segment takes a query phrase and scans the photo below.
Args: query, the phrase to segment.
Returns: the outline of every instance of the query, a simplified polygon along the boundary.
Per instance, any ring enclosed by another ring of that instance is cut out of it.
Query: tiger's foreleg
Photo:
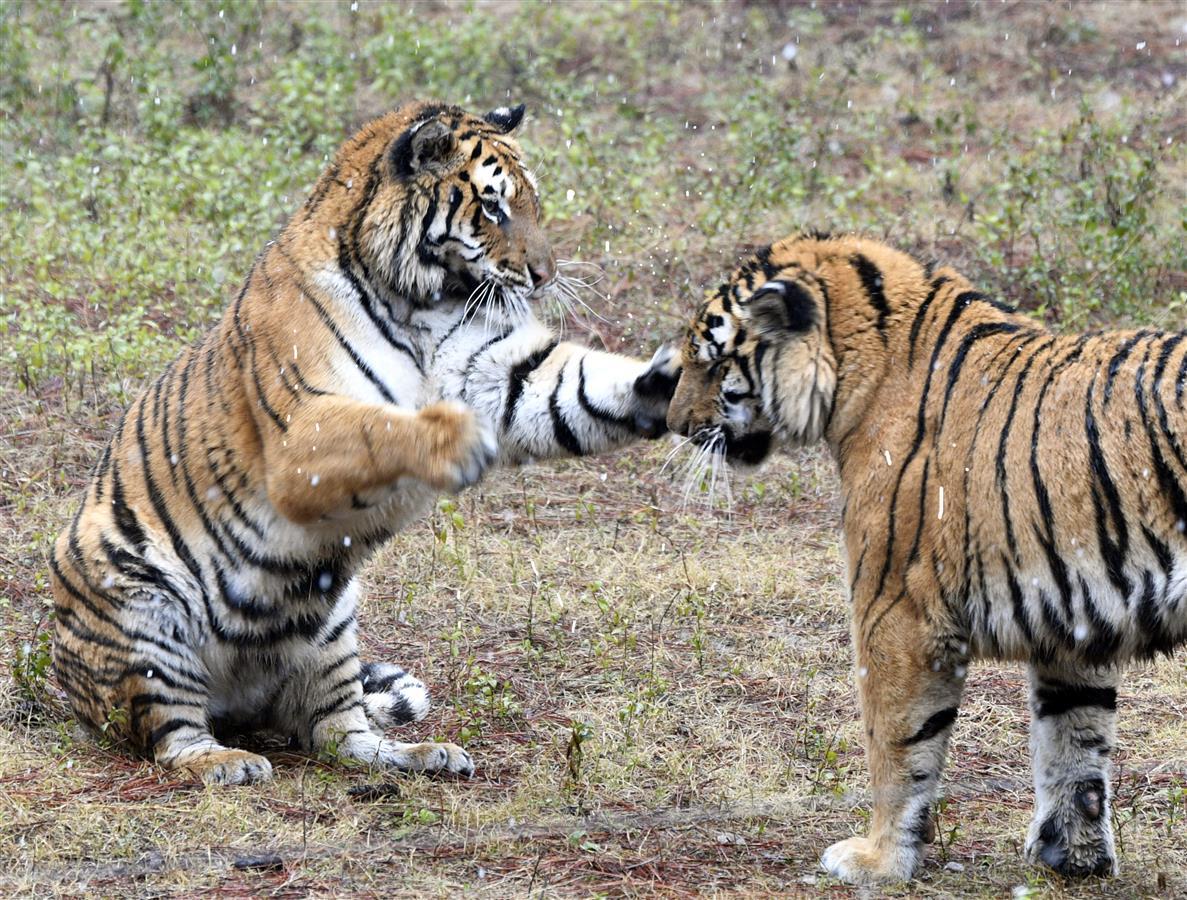
[[[284,428],[265,420],[263,428],[268,497],[279,513],[299,524],[309,524],[338,511],[351,509],[352,499],[362,492],[394,484],[400,477],[413,477],[441,490],[457,490],[478,480],[498,452],[493,433],[467,407],[454,403],[436,403],[413,412],[389,405],[370,404],[329,395],[304,400],[281,418]]]
[[[1030,670],[1031,712],[1031,752],[1036,794],[1036,807],[1026,846],[1027,857],[1064,875],[1078,876],[1116,874],[1117,869],[1110,815],[1110,757],[1114,744],[1117,687],[1122,673],[1116,668],[1097,669],[1031,665]]]
[[[956,718],[967,667],[967,644],[956,641],[952,647],[936,647],[923,622],[901,602],[892,606],[872,632],[859,614],[855,623],[859,690],[872,792],[872,813],[869,836],[851,838],[832,845],[822,857],[822,866],[831,874],[848,882],[861,884],[909,879],[922,858],[923,846],[935,837],[930,808],[938,787],[952,725]]]

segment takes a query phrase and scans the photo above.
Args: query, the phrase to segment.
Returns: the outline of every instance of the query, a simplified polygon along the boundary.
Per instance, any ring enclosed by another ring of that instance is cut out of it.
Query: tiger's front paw
[[[911,878],[918,860],[918,852],[904,847],[893,848],[891,852],[882,851],[867,837],[854,837],[831,845],[822,856],[821,865],[829,874],[850,884],[864,885],[907,880]]]
[[[431,429],[430,446],[430,459],[426,460],[426,470],[423,480],[441,490],[456,492],[477,482],[496,459],[498,448],[495,432],[491,426],[478,418],[468,406],[452,402],[440,402],[424,407],[417,415]]]
[[[635,380],[633,388],[636,402],[634,421],[636,431],[645,437],[652,438],[658,437],[666,432],[666,418],[668,406],[673,395],[682,369],[681,357],[678,344],[668,342],[657,349],[646,371]]]
[[[1036,815],[1029,832],[1025,850],[1026,856],[1032,863],[1046,866],[1067,877],[1081,877],[1115,875],[1118,871],[1109,811],[1109,795],[1104,779],[1093,778],[1078,783],[1062,785],[1048,798],[1049,806],[1045,813]]]

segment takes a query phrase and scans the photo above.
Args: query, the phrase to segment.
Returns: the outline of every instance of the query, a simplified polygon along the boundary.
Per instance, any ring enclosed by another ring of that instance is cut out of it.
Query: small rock
[[[279,854],[271,853],[267,854],[254,855],[237,858],[233,863],[233,867],[238,870],[284,870],[284,861]]]
[[[954,861],[950,861],[945,864],[944,870],[959,873],[965,871],[965,866],[958,862]]]

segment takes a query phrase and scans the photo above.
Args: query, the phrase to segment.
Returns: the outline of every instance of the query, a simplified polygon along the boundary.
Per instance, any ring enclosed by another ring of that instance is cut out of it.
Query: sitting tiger
[[[470,756],[455,744],[405,744],[381,737],[385,728],[421,718],[429,705],[424,685],[395,665],[358,660],[355,615],[359,568],[394,532],[431,510],[436,494],[473,484],[491,463],[597,453],[660,432],[674,379],[663,377],[664,358],[654,365],[561,342],[533,317],[529,303],[551,287],[556,263],[541,226],[536,184],[511,133],[523,116],[523,106],[474,117],[455,106],[411,104],[368,124],[340,149],[303,206],[257,259],[240,293],[205,339],[186,349],[131,406],[100,460],[80,510],[58,540],[50,558],[56,611],[55,670],[79,718],[155,758],[159,764],[226,785],[261,780],[272,774],[266,757],[220,744],[213,727],[274,730],[313,750],[333,746],[341,757],[404,770],[473,772]]]
[[[857,883],[910,878],[934,829],[929,813],[971,659],[988,658],[1029,663],[1036,808],[1026,847],[1029,858],[1070,875],[1108,874],[1117,870],[1110,818],[1109,772],[1118,684],[1125,662],[1170,653],[1187,638],[1187,332],[1134,331],[1061,336],[973,287],[955,271],[930,267],[875,241],[849,237],[791,237],[756,252],[699,310],[682,345],[683,370],[668,413],[668,427],[702,445],[717,442],[731,458],[757,464],[775,447],[826,442],[839,467],[858,683],[874,801],[868,836],[836,842],[822,857],[826,871]]]

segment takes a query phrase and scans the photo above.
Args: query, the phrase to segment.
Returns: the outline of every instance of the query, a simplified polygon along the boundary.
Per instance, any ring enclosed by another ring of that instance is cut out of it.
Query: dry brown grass
[[[18,683],[0,681],[0,893],[26,895],[408,896],[413,895],[863,895],[821,876],[815,863],[822,848],[862,827],[867,810],[837,531],[837,486],[827,456],[814,450],[787,457],[734,484],[733,512],[696,502],[682,508],[683,487],[656,474],[669,446],[663,441],[612,457],[499,473],[391,543],[369,569],[362,632],[367,656],[406,664],[429,684],[437,703],[429,718],[405,734],[464,741],[480,766],[473,781],[388,776],[267,747],[278,777],[267,785],[241,789],[203,789],[78,735],[50,682],[31,703]],[[894,25],[894,6],[729,6],[698,32],[702,8],[681,10],[672,32],[721,49],[723,65],[741,65],[732,41],[751,12],[805,24],[799,70],[779,75],[797,92],[812,65],[840,74],[856,59],[845,87],[857,108],[902,108],[896,97],[911,96],[930,119],[972,105],[986,128],[1054,128],[1075,118],[1079,100],[1163,111],[1173,132],[1183,134],[1183,55],[1172,43],[1187,16],[1175,3],[1086,6],[952,3],[913,7],[922,47],[874,38]],[[1026,866],[1020,852],[1030,806],[1024,678],[1021,668],[982,664],[972,674],[955,734],[936,844],[918,881],[890,896],[1003,896],[1018,888],[1057,898],[1187,896],[1187,680],[1182,654],[1131,673],[1122,690],[1115,812],[1122,876],[1072,885]],[[632,212],[622,191],[553,221],[558,247],[601,246],[607,221],[620,223],[607,269],[599,335],[614,347],[637,349],[675,328],[688,302],[727,270],[739,248],[807,222],[870,218],[898,242],[960,262],[973,259],[965,212],[942,195],[931,158],[954,159],[953,141],[923,125],[889,120],[874,133],[859,133],[818,93],[821,134],[837,123],[842,146],[829,168],[862,178],[876,149],[885,171],[856,198],[820,191],[791,208],[762,208],[717,234],[696,231],[714,203],[711,191],[683,206]],[[46,625],[45,550],[69,514],[119,410],[111,394],[93,384],[70,395],[59,380],[23,386],[16,371],[0,373],[0,626],[11,658]],[[654,116],[720,116],[729,84],[690,57],[668,54],[663,70],[619,80]],[[657,179],[690,165],[697,171],[746,156],[724,127],[690,132],[646,173]],[[634,125],[609,102],[567,112],[631,142]],[[994,174],[975,140],[960,176],[973,194]],[[529,145],[560,146],[561,123],[541,115],[528,132]],[[592,43],[558,69],[604,66],[615,48]],[[776,54],[799,26],[746,39]],[[572,170],[560,159],[544,182],[559,197]],[[1172,196],[1157,211],[1172,227],[1178,214]],[[16,290],[16,299],[32,306],[45,298]],[[1059,74],[1071,64],[1082,73],[1075,83]],[[1151,55],[1129,52],[1149,40]]]

